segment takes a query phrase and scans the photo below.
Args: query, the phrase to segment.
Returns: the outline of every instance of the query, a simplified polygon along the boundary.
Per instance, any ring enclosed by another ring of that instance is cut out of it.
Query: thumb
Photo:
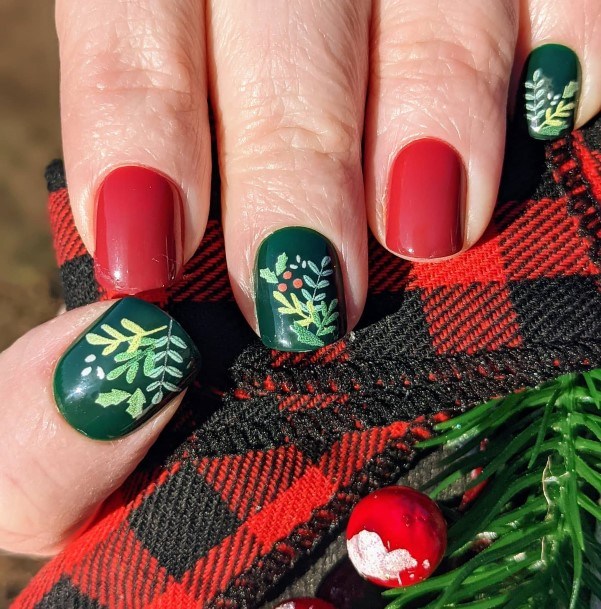
[[[13,552],[36,554],[53,554],[92,516],[102,501],[123,482],[145,455],[181,402],[181,393],[189,385],[199,365],[199,355],[190,338],[176,321],[155,306],[134,298],[126,298],[118,301],[98,303],[64,314],[28,333],[0,355],[0,427],[2,434],[0,445],[0,547]]]

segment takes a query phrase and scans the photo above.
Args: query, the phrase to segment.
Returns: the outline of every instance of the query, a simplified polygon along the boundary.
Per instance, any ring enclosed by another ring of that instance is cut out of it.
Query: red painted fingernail
[[[177,186],[167,178],[150,169],[136,166],[115,168],[105,179],[98,192],[96,212],[96,232],[95,271],[98,282],[110,296],[133,294],[164,288],[176,279],[181,269],[183,260],[183,214],[181,197]]]
[[[461,251],[463,243],[462,212],[464,204],[465,171],[458,153],[446,143],[435,139],[420,139],[409,144],[401,150],[395,159],[390,173],[386,243],[391,250],[401,255],[417,258],[434,259],[449,256]]]

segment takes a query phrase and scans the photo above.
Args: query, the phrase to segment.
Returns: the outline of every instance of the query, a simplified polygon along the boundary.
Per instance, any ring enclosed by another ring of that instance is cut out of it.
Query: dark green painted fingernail
[[[523,84],[521,94],[524,101],[524,116],[530,137],[542,140],[552,140],[567,134],[573,130],[581,86],[581,76],[580,65],[577,55],[568,47],[557,44],[547,44],[534,49],[529,56],[525,66]]]
[[[346,334],[346,313],[343,280],[337,253],[331,242],[316,231],[301,227],[287,227],[272,233],[261,244],[257,255],[255,283],[257,316],[261,338],[268,347],[278,350],[300,352],[311,351],[336,341]]]
[[[118,438],[131,432],[140,426],[190,384],[200,365],[200,356],[190,337],[175,320],[156,306],[129,296],[117,302],[87,329],[71,346],[58,363],[54,377],[54,394],[59,410],[70,425],[88,437],[101,440]]]

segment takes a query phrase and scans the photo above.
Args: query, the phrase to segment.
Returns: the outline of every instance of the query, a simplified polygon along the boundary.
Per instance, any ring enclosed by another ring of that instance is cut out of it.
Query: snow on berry
[[[374,584],[391,588],[412,585],[429,577],[442,560],[446,547],[446,523],[437,505],[429,497],[409,487],[392,486],[377,491],[360,501],[351,515],[347,529],[347,548],[350,559],[359,574]]]
[[[365,530],[360,532],[348,541],[348,552],[354,564],[358,565],[360,574],[368,579],[396,580],[399,573],[417,567],[418,563],[409,551],[403,548],[390,551],[385,547],[380,536],[376,533]]]

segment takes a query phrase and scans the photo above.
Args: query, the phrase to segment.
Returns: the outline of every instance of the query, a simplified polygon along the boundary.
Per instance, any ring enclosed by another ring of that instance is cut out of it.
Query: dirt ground
[[[20,0],[0,0],[0,21],[3,25],[0,41],[0,349],[5,348],[30,328],[52,317],[58,306],[58,281],[52,252],[45,205],[44,165],[51,159],[60,155],[57,45],[53,22],[53,2],[24,2]],[[4,609],[39,567],[40,561],[0,555],[0,609]]]

